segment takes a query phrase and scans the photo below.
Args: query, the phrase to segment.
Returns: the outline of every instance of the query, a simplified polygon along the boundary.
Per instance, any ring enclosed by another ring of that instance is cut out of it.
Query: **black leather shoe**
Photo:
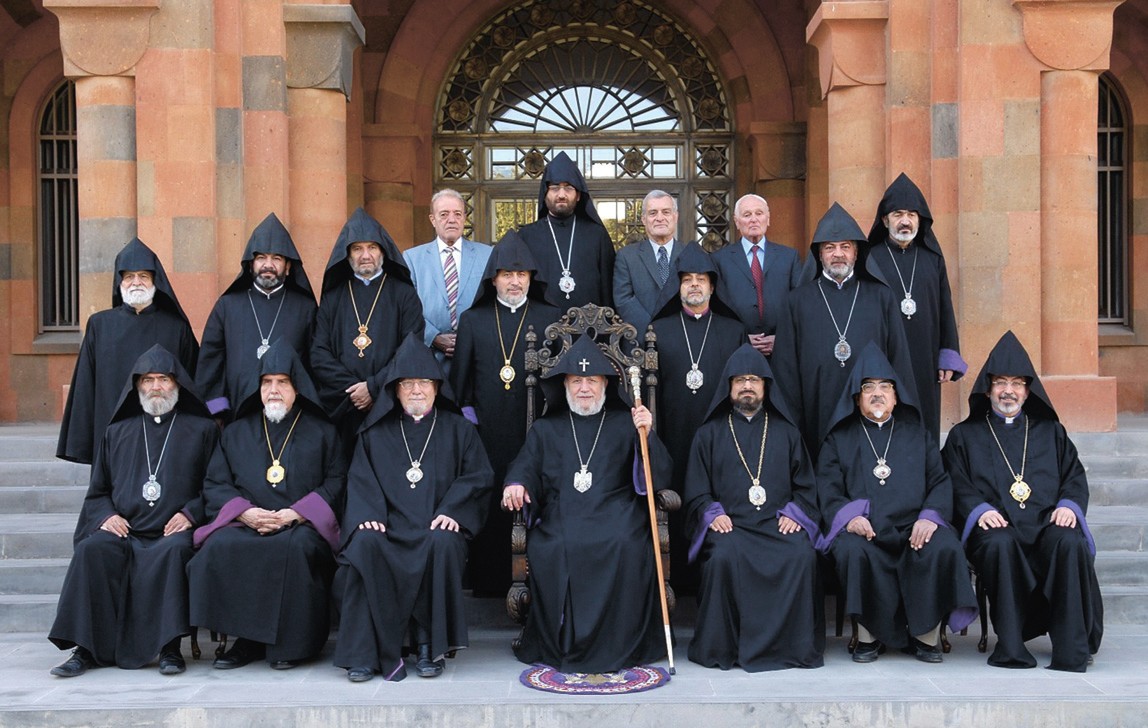
[[[875,662],[878,658],[883,646],[880,641],[875,641],[871,642],[858,642],[852,655],[852,661],[859,663],[868,663]]]
[[[68,678],[82,675],[90,668],[95,667],[96,665],[93,655],[86,649],[82,647],[76,647],[67,661],[49,670],[51,675]]]
[[[347,679],[352,682],[363,682],[370,681],[374,676],[374,672],[371,668],[365,667],[354,667],[347,670]]]
[[[302,662],[299,660],[277,660],[275,661],[270,661],[269,665],[271,669],[280,670],[288,670],[296,667]]]
[[[441,675],[444,670],[445,664],[445,660],[431,660],[430,654],[429,644],[423,643],[418,646],[418,657],[415,668],[417,673],[420,677],[431,678]]]
[[[243,638],[238,638],[228,651],[213,661],[213,668],[223,670],[240,668],[258,659],[262,658],[264,650],[262,645]]]
[[[915,638],[910,638],[910,644],[905,650],[906,653],[911,654],[919,661],[927,663],[939,663],[943,662],[943,657],[941,649],[939,645],[928,645]]]
[[[166,651],[161,653],[159,660],[159,672],[163,675],[176,675],[185,672],[186,668],[185,660],[179,652]]]

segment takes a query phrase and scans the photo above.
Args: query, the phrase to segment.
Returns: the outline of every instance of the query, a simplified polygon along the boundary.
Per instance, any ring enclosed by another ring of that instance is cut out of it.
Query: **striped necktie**
[[[669,276],[669,264],[667,252],[664,246],[660,246],[658,250],[657,262],[658,270],[659,286],[664,286]]]
[[[758,315],[759,321],[763,320],[764,314],[763,287],[763,271],[760,259],[758,255],[760,247],[756,244],[751,246],[752,262],[750,268],[756,292]]]
[[[454,251],[453,247],[449,246],[444,251],[446,256],[443,264],[451,326],[452,330],[457,329],[458,320],[457,307],[459,278],[457,268],[454,257]]]

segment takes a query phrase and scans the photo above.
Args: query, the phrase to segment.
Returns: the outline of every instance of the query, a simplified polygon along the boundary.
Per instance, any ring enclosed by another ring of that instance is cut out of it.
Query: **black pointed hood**
[[[531,273],[530,287],[527,293],[527,298],[540,304],[547,304],[546,297],[548,283],[538,275],[538,265],[528,246],[516,230],[510,230],[494,245],[484,271],[483,278],[473,303],[474,307],[495,302],[498,296],[493,282],[500,270],[517,271],[527,271]]]
[[[560,356],[556,364],[542,378],[541,386],[546,400],[547,414],[568,410],[565,392],[565,375],[585,376],[599,375],[607,377],[605,408],[631,407],[633,400],[628,389],[628,380],[623,382],[623,374],[603,352],[600,346],[589,335],[583,335],[573,342],[570,348]]]
[[[868,246],[867,239],[855,219],[839,203],[834,202],[818,222],[810,246],[810,252],[803,269],[805,280],[815,280],[823,274],[819,253],[820,244],[827,242],[853,241],[856,245],[857,255],[854,271],[854,275],[868,278],[884,285],[888,285],[876,265],[869,265]]]
[[[267,215],[252,232],[241,260],[241,272],[224,293],[247,290],[254,284],[254,276],[252,266],[255,255],[259,253],[281,255],[292,263],[286,278],[286,285],[310,296],[314,296],[300,256],[289,232],[273,211]]]
[[[730,401],[731,387],[731,379],[736,376],[755,375],[766,379],[766,408],[775,413],[791,424],[796,424],[783,395],[775,384],[774,376],[766,358],[751,345],[747,343],[737,349],[727,361],[706,414],[704,422],[716,418],[723,418],[733,409]]]
[[[822,440],[839,424],[859,411],[855,399],[860,393],[863,380],[873,378],[893,381],[895,385],[897,401],[893,414],[898,418],[910,416],[921,422],[920,411],[911,388],[907,387],[885,355],[874,342],[869,342],[864,348],[854,364],[825,431],[818,434]]]
[[[967,419],[982,418],[991,410],[991,403],[987,395],[991,389],[991,377],[997,375],[1025,377],[1028,381],[1029,394],[1023,406],[1024,411],[1035,416],[1059,421],[1058,416],[1046,392],[1026,350],[1014,333],[1010,329],[998,341],[991,351],[975,380],[968,400],[970,413]]]
[[[236,420],[254,412],[261,412],[263,408],[261,397],[261,378],[266,375],[277,374],[285,374],[289,376],[296,391],[295,406],[302,406],[312,413],[326,420],[326,414],[321,406],[315,385],[294,348],[280,339],[272,344],[260,359],[258,375],[248,383],[249,394],[238,407],[236,414]]]
[[[383,388],[378,399],[359,428],[359,433],[364,431],[381,420],[399,404],[396,391],[397,383],[402,379],[434,379],[438,384],[434,407],[457,413],[461,412],[448,381],[443,374],[441,366],[430,349],[424,344],[420,334],[410,333],[405,337],[385,370],[383,378]]]
[[[211,417],[209,410],[196,393],[193,380],[174,355],[161,345],[155,344],[137,358],[132,367],[118,401],[111,422],[143,414],[143,410],[138,398],[136,386],[140,376],[150,373],[160,373],[170,375],[179,386],[179,398],[175,408],[179,412],[205,417]]]
[[[544,219],[549,214],[545,202],[548,184],[565,182],[576,188],[580,194],[575,210],[575,215],[588,218],[599,225],[603,224],[597,212],[583,175],[574,162],[565,152],[559,152],[545,167],[541,181],[538,202],[538,220]]]
[[[888,230],[883,221],[884,217],[894,210],[909,210],[917,212],[919,217],[919,228],[915,240],[938,255],[943,255],[938,242],[932,231],[933,219],[926,200],[920,189],[905,173],[901,173],[888,187],[878,207],[875,219],[868,236],[868,243],[870,247],[884,243],[889,237]]]
[[[152,271],[153,281],[156,291],[153,304],[174,312],[190,325],[189,321],[180,304],[168,279],[163,266],[157,255],[137,237],[133,239],[122,248],[115,258],[115,275],[112,286],[112,302],[114,308],[123,305],[120,285],[124,272],[143,270]]]
[[[381,224],[366,212],[363,208],[359,207],[352,214],[338,236],[325,270],[322,287],[324,293],[337,286],[342,286],[355,275],[347,259],[350,246],[358,242],[373,242],[379,245],[384,254],[383,269],[385,273],[410,285],[412,280],[408,269],[396,244]]]
[[[676,279],[680,282],[681,276],[687,273],[707,273],[712,283],[713,291],[710,301],[710,312],[737,320],[737,315],[720,298],[717,293],[720,274],[709,254],[701,246],[693,241],[685,244],[674,264],[674,269],[668,282]],[[668,315],[677,315],[682,309],[680,294],[680,286],[667,285],[659,292],[659,297],[652,320],[656,320]],[[637,245],[647,244],[644,240]]]

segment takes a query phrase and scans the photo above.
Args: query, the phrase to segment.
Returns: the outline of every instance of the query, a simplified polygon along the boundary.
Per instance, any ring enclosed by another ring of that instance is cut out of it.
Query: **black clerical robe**
[[[91,463],[112,417],[124,383],[137,359],[155,344],[159,344],[175,355],[185,370],[194,375],[198,350],[198,343],[188,323],[177,313],[154,303],[138,313],[127,304],[93,314],[88,321],[74,372],[62,421],[56,457],[80,463]]]
[[[1098,651],[1103,634],[1103,605],[1095,571],[1095,546],[1085,519],[1089,496],[1087,479],[1075,447],[1060,422],[1023,413],[1010,423],[995,414],[989,414],[999,447],[984,416],[968,419],[950,429],[943,455],[954,484],[957,524],[962,527],[969,559],[986,587],[994,630],[998,640],[989,664],[1010,667],[1030,667],[1036,664],[1023,642],[1048,631],[1052,642],[1052,668],[1084,672],[1089,655]],[[1024,480],[1032,490],[1023,510],[1009,492],[1014,473],[1022,469]],[[1077,516],[1077,526],[1070,529],[1049,522],[1054,509],[1068,506]],[[999,511],[1009,526],[982,530],[976,522],[989,509]],[[1028,429],[1027,458],[1025,452],[1026,418]],[[1001,447],[1012,466],[1006,464]]]
[[[817,468],[818,502],[823,521],[822,549],[832,557],[842,588],[846,614],[853,616],[879,640],[891,647],[907,647],[908,637],[927,634],[945,618],[953,632],[964,628],[976,615],[976,602],[959,539],[949,524],[952,516],[952,484],[944,468],[937,445],[915,416],[889,418],[881,427],[857,414],[843,421],[827,437],[819,456]],[[930,540],[919,551],[909,547],[909,537],[918,518],[938,524]],[[845,529],[855,516],[867,517],[876,535],[872,542]],[[874,451],[883,455],[891,469],[883,485],[873,471],[878,459]]]
[[[564,218],[559,218],[549,215],[519,228],[519,234],[527,244],[538,266],[538,277],[548,282],[547,301],[564,312],[568,308],[593,303],[603,306],[612,306],[612,287],[615,250],[609,234],[605,227],[582,215],[577,214]],[[568,295],[559,288],[563,270],[562,260],[568,264],[576,287]]]
[[[701,585],[695,633],[689,647],[688,658],[704,666],[725,669],[738,665],[748,672],[822,665],[825,636],[815,545],[818,535],[815,478],[798,429],[773,412],[768,414],[763,409],[749,420],[737,413],[715,418],[702,425],[690,448],[684,495],[687,522],[694,546],[690,555],[701,557]],[[764,449],[759,479],[766,492],[766,500],[759,507],[749,500],[752,478],[738,453],[737,445],[755,475],[764,432]],[[778,517],[785,514],[802,526],[802,530],[785,536],[778,531]],[[733,521],[733,531],[719,534],[708,529],[715,517],[725,514]],[[731,424],[738,441],[736,447],[730,430]]]
[[[659,368],[657,412],[658,418],[658,432],[672,457],[673,473],[670,485],[678,494],[683,493],[683,482],[692,441],[705,416],[726,362],[730,356],[746,339],[743,326],[739,321],[709,311],[699,318],[679,310],[654,322]],[[687,531],[683,526],[682,513],[670,513],[672,578],[675,590],[684,593],[694,593],[697,588],[697,569],[686,562]],[[702,385],[696,391],[687,386],[687,376],[695,360],[703,377]]]
[[[333,663],[343,668],[368,667],[392,681],[405,678],[402,653],[411,619],[428,632],[431,657],[469,646],[463,584],[467,540],[482,527],[493,486],[492,471],[474,427],[460,415],[439,408],[416,423],[410,416],[395,411],[360,435],[348,475],[347,504],[342,530],[344,546],[338,560],[337,592],[341,602],[341,625]],[[450,516],[460,524],[460,532],[428,528],[438,515]],[[423,477],[413,487],[405,476],[413,457],[419,459]],[[385,524],[386,532],[357,528],[369,520]]]
[[[164,526],[179,511],[195,525],[203,523],[202,482],[219,431],[212,420],[176,410],[158,418],[142,415],[119,420],[108,427],[93,465],[90,482],[75,532],[73,557],[67,572],[49,639],[62,650],[81,645],[90,651],[98,664],[138,669],[153,660],[166,642],[190,632],[185,567],[193,552],[191,530],[164,537]],[[124,539],[99,529],[102,523],[117,513],[130,524],[130,535]],[[150,475],[147,452],[162,490],[153,505],[143,497],[143,487]]]
[[[908,347],[903,329],[898,320],[899,310],[891,292],[884,285],[853,275],[839,290],[835,283],[819,275],[816,279],[793,290],[786,301],[777,329],[775,348],[771,360],[777,383],[785,394],[795,415],[811,456],[815,458],[822,441],[828,433],[831,418],[854,362],[867,343],[874,341],[905,383],[913,383]],[[839,340],[838,329],[843,330],[852,353],[843,364],[835,358],[834,351]]]
[[[560,318],[559,310],[535,299],[514,310],[497,302],[482,303],[463,313],[460,319],[454,359],[450,375],[451,386],[464,410],[471,408],[477,421],[478,432],[494,472],[494,482],[501,484],[508,465],[521,448],[526,436],[527,401],[525,383],[525,337],[530,325],[541,339],[547,326]],[[471,542],[468,569],[472,588],[481,594],[505,594],[511,583],[511,515],[499,507],[501,489],[493,489],[489,495],[489,516],[484,526]],[[508,389],[499,374],[504,362],[503,345],[516,374]],[[535,417],[541,414],[543,402],[541,391],[535,390]]]
[[[291,346],[306,366],[313,335],[316,307],[314,298],[285,284],[269,296],[252,287],[242,290],[226,292],[218,299],[205,325],[196,372],[197,388],[213,414],[234,410],[256,385],[259,377],[259,349],[265,338],[268,344],[281,341]]]
[[[912,342],[909,357],[917,389],[918,403],[923,421],[935,439],[939,438],[940,422],[941,386],[938,380],[938,369],[952,369],[962,375],[965,365],[959,354],[959,339],[945,260],[928,248],[915,243],[905,251],[886,242],[871,247],[868,253],[870,269],[876,262],[898,302],[904,298],[904,288],[911,288],[911,295],[917,309],[911,316],[901,313],[900,318],[907,341]]]
[[[525,446],[509,467],[504,481],[524,485],[532,502],[527,507],[530,610],[516,657],[526,663],[543,663],[565,672],[609,672],[652,661],[666,655],[646,497],[635,491],[641,469],[636,433],[629,411],[608,409],[595,445],[601,415],[573,416],[578,444],[592,474],[592,486],[583,493],[574,488],[573,475],[580,470],[568,412],[563,410],[537,421],[527,434]],[[666,483],[671,471],[668,454],[654,433],[648,439],[654,483]]]
[[[335,569],[334,554],[339,546],[338,516],[344,494],[346,467],[342,446],[333,425],[305,409],[288,441],[287,435],[299,410],[297,406],[279,423],[268,423],[269,440],[285,471],[285,479],[274,486],[267,481],[267,470],[272,464],[261,411],[241,418],[226,428],[210,461],[204,487],[206,516],[213,521],[196,530],[194,541],[199,551],[187,566],[191,592],[191,624],[265,644],[268,661],[307,659],[319,653],[329,633],[329,588]],[[306,521],[264,537],[237,520],[250,506],[273,510],[292,508]]]
[[[365,285],[360,278],[351,277],[349,290],[347,284],[334,286],[323,295],[317,314],[315,336],[311,352],[311,367],[324,408],[346,438],[352,437],[367,413],[354,408],[345,390],[356,383],[366,381],[373,400],[377,400],[382,386],[381,374],[406,335],[413,332],[421,333],[425,325],[421,303],[413,286],[386,272]],[[359,333],[360,322],[366,326],[371,343],[361,352],[353,343]]]

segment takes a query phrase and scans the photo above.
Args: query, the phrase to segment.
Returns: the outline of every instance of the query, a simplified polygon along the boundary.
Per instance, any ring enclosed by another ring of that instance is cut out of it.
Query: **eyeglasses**
[[[1015,379],[996,379],[992,380],[991,385],[994,389],[998,389],[1003,390],[1007,389],[1020,390],[1024,389],[1027,385],[1026,379],[1021,378]]]
[[[404,391],[411,391],[417,387],[421,389],[429,387],[434,384],[434,380],[428,379],[404,379],[399,382],[399,387]]]
[[[567,183],[560,183],[556,184],[547,184],[547,191],[564,191],[568,193],[577,191],[577,188]]]
[[[764,381],[762,377],[751,375],[735,376],[732,379],[733,384],[738,386],[762,383]]]
[[[893,383],[888,381],[883,381],[879,382],[864,382],[861,386],[861,393],[871,393],[875,391],[879,391],[885,393],[892,392],[895,388]]]

